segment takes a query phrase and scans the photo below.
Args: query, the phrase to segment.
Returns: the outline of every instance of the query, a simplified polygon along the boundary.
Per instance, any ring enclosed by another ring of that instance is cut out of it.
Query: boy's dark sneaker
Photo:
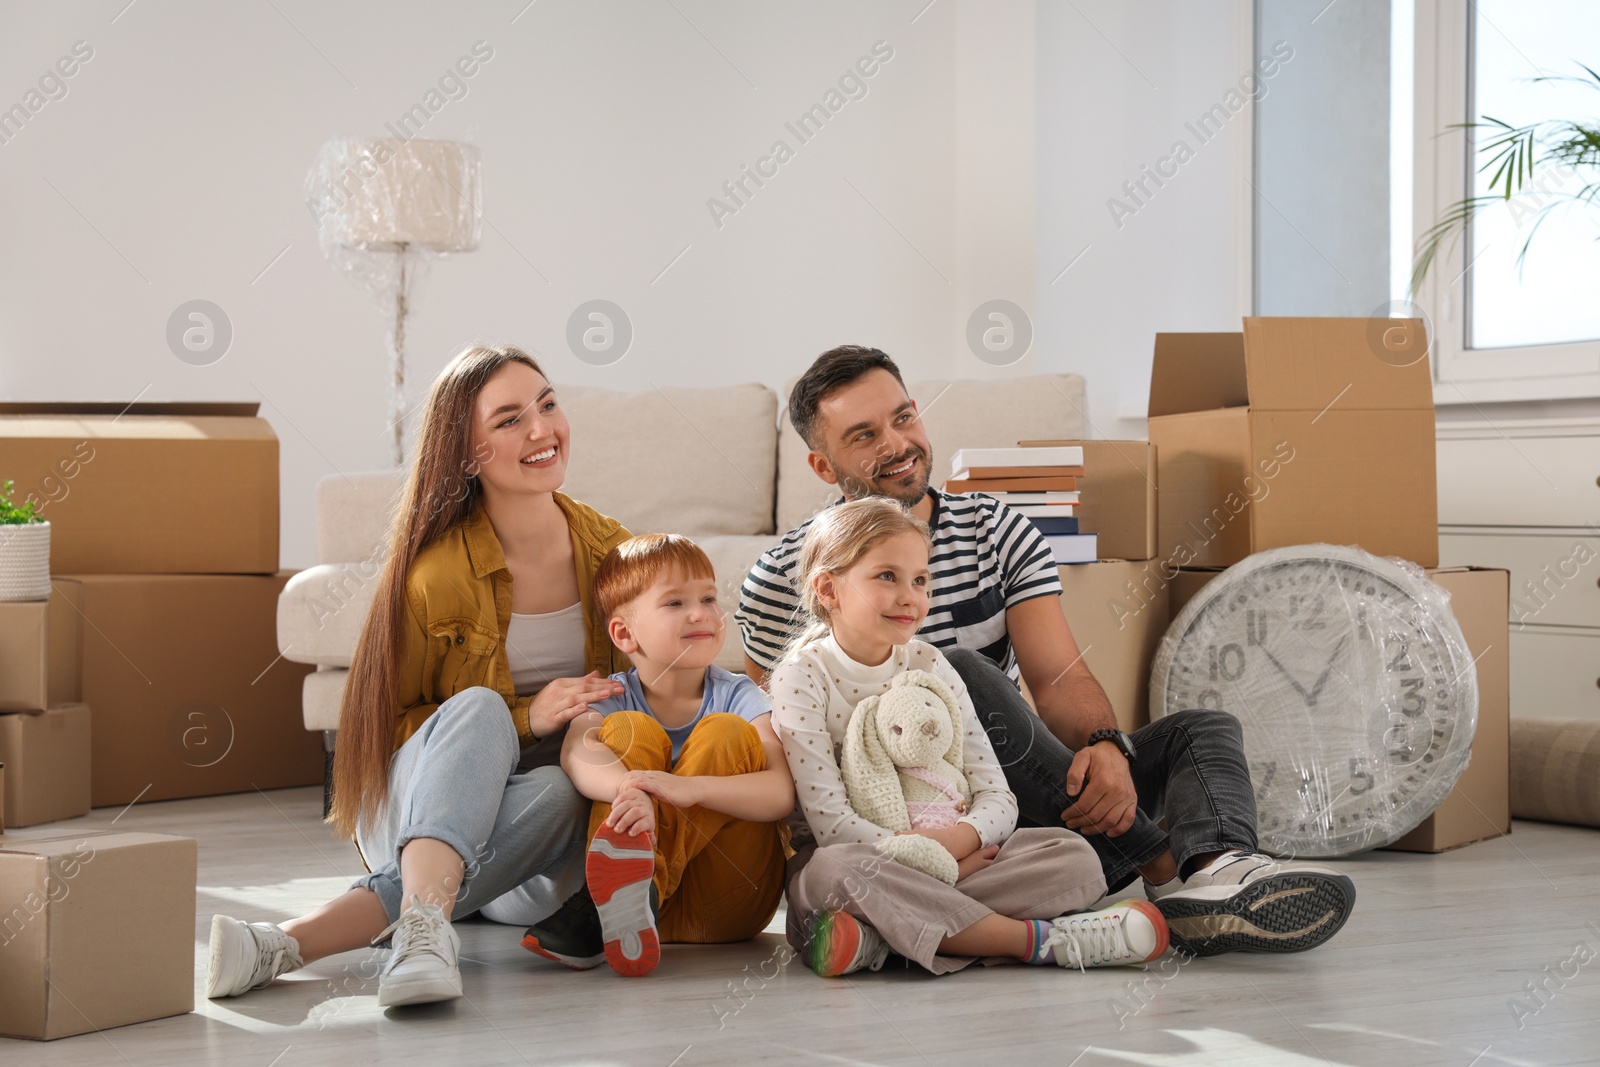
[[[540,922],[528,927],[520,944],[528,950],[577,970],[593,969],[605,961],[604,944],[598,912],[586,884],[564,902],[556,912]]]
[[[654,851],[649,834],[624,834],[609,825],[602,825],[590,844],[586,862],[586,881],[599,915],[605,958],[616,973],[633,978],[651,973],[660,961],[660,942],[651,901],[655,863]]]

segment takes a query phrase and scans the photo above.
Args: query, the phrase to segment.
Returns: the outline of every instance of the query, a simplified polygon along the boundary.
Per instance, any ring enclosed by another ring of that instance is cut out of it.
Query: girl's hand
[[[619,783],[619,793],[625,789],[637,790],[680,809],[688,808],[698,803],[698,792],[694,778],[676,775],[669,772],[650,770],[634,770],[626,773]]]
[[[603,676],[596,670],[580,678],[560,678],[552,680],[534,696],[529,707],[529,726],[536,738],[543,739],[562,730],[570,720],[588,710],[589,703],[620,695],[625,691],[622,683]]]
[[[902,832],[928,837],[946,848],[958,862],[980,850],[981,840],[975,830],[969,824],[959,823],[952,827],[937,829],[923,829],[904,831]]]
[[[970,875],[989,866],[996,858],[1000,849],[1000,845],[990,845],[979,849],[958,861],[958,883]]]
[[[656,826],[654,806],[650,796],[638,788],[621,788],[617,794],[605,823],[623,834],[641,833],[653,836]]]

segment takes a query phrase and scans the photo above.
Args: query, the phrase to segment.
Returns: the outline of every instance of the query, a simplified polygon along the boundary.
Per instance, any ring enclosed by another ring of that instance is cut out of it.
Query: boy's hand
[[[619,789],[605,823],[624,834],[654,834],[656,827],[654,806],[650,796],[638,788],[625,787]]]
[[[551,680],[533,698],[529,706],[529,726],[535,737],[542,739],[558,732],[572,719],[588,710],[590,703],[621,695],[625,689],[621,683],[601,675],[599,671],[594,671],[580,678],[559,678]]]
[[[695,778],[675,775],[669,772],[650,770],[636,770],[627,772],[619,783],[619,792],[624,789],[638,790],[680,809],[691,807],[698,803],[698,791],[695,786]]]

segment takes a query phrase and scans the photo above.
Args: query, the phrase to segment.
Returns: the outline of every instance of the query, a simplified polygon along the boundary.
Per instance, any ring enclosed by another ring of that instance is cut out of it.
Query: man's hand
[[[547,683],[530,702],[528,714],[530,728],[536,738],[542,739],[558,732],[572,719],[589,710],[590,703],[621,695],[624,689],[621,683],[594,671],[580,678],[556,678]]]
[[[653,835],[656,828],[655,812],[651,797],[639,788],[620,789],[612,803],[612,809],[605,822],[624,835],[640,833]]]
[[[970,824],[959,823],[951,827],[936,829],[920,829],[904,831],[902,833],[913,834],[927,837],[939,843],[959,862],[981,850],[982,842],[977,832]]]
[[[1132,826],[1137,810],[1137,797],[1126,758],[1113,742],[1103,741],[1077,752],[1068,771],[1066,786],[1068,794],[1076,797],[1075,801],[1060,813],[1065,826],[1084,835],[1104,833],[1109,837],[1119,836]]]
[[[618,795],[627,790],[636,790],[650,795],[679,809],[687,808],[699,803],[696,781],[693,777],[679,776],[669,772],[653,770],[634,770],[626,773],[618,784]]]

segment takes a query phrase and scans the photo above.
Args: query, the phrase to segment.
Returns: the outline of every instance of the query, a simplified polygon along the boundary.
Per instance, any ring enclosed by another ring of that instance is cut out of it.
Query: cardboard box
[[[1155,446],[1147,441],[1055,440],[1018,442],[1023,447],[1074,446],[1083,448],[1085,474],[1080,483],[1080,501],[1075,510],[1080,532],[1098,534],[1097,552],[1103,559],[1136,561],[1154,559],[1159,551],[1158,528],[1157,454]]]
[[[1477,658],[1479,713],[1470,762],[1450,794],[1425,821],[1387,848],[1405,851],[1438,852],[1511,832],[1509,785],[1509,574],[1506,570],[1473,567],[1431,569],[1428,576],[1450,593],[1453,610],[1472,655]]]
[[[1148,684],[1154,654],[1169,620],[1165,584],[1159,581],[1155,561],[1109,561],[1057,567],[1063,587],[1062,608],[1085,664],[1105,691],[1120,727],[1128,733],[1148,723]]]
[[[49,1040],[193,1011],[197,849],[192,839],[156,834],[89,831],[77,834],[24,839],[0,837],[0,1014],[0,1035]]]
[[[0,712],[41,711],[49,706],[48,601],[21,601],[17,602],[0,602]]]
[[[0,715],[0,760],[7,764],[5,812],[6,827],[22,827],[84,815],[89,812],[92,750],[90,709],[82,704],[70,704],[37,713],[12,713]]]
[[[252,403],[0,403],[0,436],[17,502],[33,500],[51,524],[51,573],[273,573],[278,569],[279,495],[277,438]]]
[[[5,797],[5,766],[3,762],[0,762],[0,830],[3,830],[5,823],[5,807],[4,803]]]
[[[93,575],[53,577],[52,609],[63,622],[63,638],[52,641],[52,675],[76,680],[80,698],[94,709],[92,803],[98,806],[316,784],[322,779],[321,738],[304,730],[300,708],[302,680],[314,667],[284,660],[276,645],[276,600],[291,572],[269,576],[179,575]]]
[[[1479,696],[1478,720],[1469,764],[1452,790],[1430,816],[1387,849],[1436,853],[1510,832],[1509,767],[1509,573],[1502,569],[1472,567],[1428,568],[1428,576],[1450,594],[1452,610],[1476,662]],[[1170,613],[1175,619],[1185,604],[1220,570],[1179,571],[1168,586]]]
[[[1149,438],[1158,447],[1159,555],[1179,567],[1228,565],[1268,548],[1319,542],[1356,545],[1374,554],[1399,556],[1429,567],[1438,563],[1436,448],[1431,380],[1422,323],[1416,320],[1246,317],[1243,333],[1157,334],[1149,402]]]

